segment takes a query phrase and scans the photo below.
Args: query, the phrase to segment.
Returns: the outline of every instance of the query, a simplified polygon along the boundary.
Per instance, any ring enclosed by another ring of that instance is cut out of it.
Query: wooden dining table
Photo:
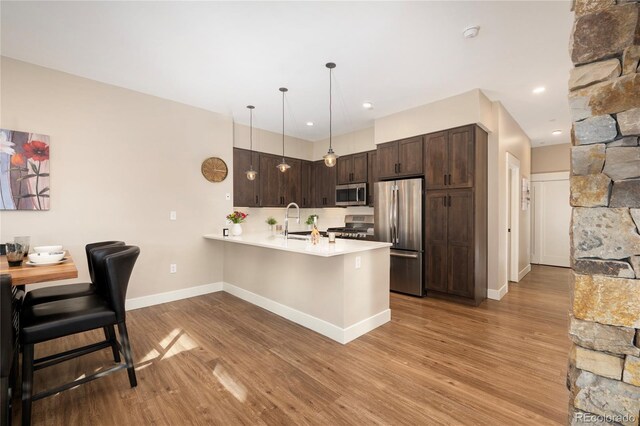
[[[6,256],[0,256],[0,274],[9,274],[12,279],[12,285],[17,286],[46,282],[77,278],[79,273],[72,257],[67,252],[66,260],[61,263],[52,265],[32,266],[26,264],[26,258],[21,266],[13,267],[9,267]]]

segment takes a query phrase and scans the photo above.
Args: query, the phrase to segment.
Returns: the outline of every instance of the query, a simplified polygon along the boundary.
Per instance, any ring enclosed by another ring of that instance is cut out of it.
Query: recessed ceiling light
[[[478,35],[480,27],[481,26],[475,25],[474,26],[470,26],[464,29],[463,32],[463,36],[466,38],[474,38]]]
[[[367,109],[371,109],[373,108],[373,104],[370,102],[363,102],[363,105],[362,103],[363,108]]]
[[[314,126],[314,123],[310,121],[309,121],[305,123],[307,124],[305,125],[310,126]]]
[[[562,131],[560,130],[554,130],[552,133],[552,135],[557,135],[555,136],[562,134]]]
[[[546,88],[544,86],[541,86],[534,88],[532,92],[535,94],[540,94],[546,91]]]

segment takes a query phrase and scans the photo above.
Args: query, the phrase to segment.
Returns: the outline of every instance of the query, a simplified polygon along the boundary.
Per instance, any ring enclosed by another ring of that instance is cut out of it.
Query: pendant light
[[[283,173],[287,171],[291,166],[285,162],[285,129],[284,125],[285,113],[285,93],[289,90],[283,87],[279,89],[282,93],[282,162],[276,166]]]
[[[323,156],[324,162],[327,167],[334,167],[337,161],[337,157],[332,148],[332,70],[336,67],[335,63],[330,62],[325,65],[329,70],[329,80],[330,84],[329,99],[329,127],[330,131],[329,140],[330,144],[328,152]]]
[[[251,181],[255,180],[256,176],[257,176],[258,172],[253,169],[253,162],[252,139],[252,132],[253,128],[252,123],[253,113],[253,109],[256,108],[252,105],[248,105],[247,107],[250,111],[250,159],[251,157],[250,164],[250,169],[245,172],[246,174],[247,179]]]

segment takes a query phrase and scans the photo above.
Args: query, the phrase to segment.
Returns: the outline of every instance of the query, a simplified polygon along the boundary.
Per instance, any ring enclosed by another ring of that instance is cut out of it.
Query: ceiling
[[[328,137],[328,60],[338,64],[334,72],[334,135],[372,126],[374,119],[480,87],[493,100],[501,100],[536,145],[569,142],[570,119],[567,101],[567,83],[570,66],[568,47],[572,17],[569,1],[371,2],[1,2],[1,53],[5,56],[233,116],[236,121],[248,124],[247,104],[255,105],[254,126],[281,133],[282,122],[280,86],[287,86],[286,134],[314,141]],[[473,24],[481,25],[479,37],[465,40],[461,31]],[[536,86],[546,86],[546,91],[538,96],[531,93]],[[363,100],[373,102],[373,110],[362,109]],[[550,135],[557,128],[564,132],[559,136]]]

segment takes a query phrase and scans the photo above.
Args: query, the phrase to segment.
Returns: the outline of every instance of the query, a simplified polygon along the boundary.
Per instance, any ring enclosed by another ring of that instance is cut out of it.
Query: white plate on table
[[[69,259],[66,257],[65,257],[60,260],[51,262],[43,262],[35,263],[30,261],[26,261],[25,264],[29,266],[47,266],[54,265],[58,264],[63,263]]]

